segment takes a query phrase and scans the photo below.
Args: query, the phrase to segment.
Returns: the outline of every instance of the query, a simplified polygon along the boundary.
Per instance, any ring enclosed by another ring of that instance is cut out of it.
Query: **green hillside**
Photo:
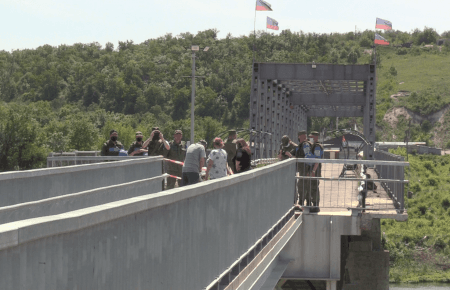
[[[396,222],[392,220],[385,220],[381,221],[382,229],[382,245],[390,251],[390,279],[394,282],[450,282],[450,160],[450,156],[416,155],[409,155],[410,167],[405,176],[410,180],[409,188],[413,193],[412,198],[406,198],[406,205],[408,216],[408,222]],[[400,149],[393,152],[405,156],[407,151]]]
[[[127,147],[133,138],[133,131],[142,130],[148,137],[151,126],[159,126],[165,135],[170,137],[176,127],[184,130],[184,140],[189,140],[190,130],[189,125],[191,80],[185,76],[191,75],[192,54],[188,49],[191,45],[210,46],[209,51],[197,53],[196,67],[197,75],[205,76],[196,82],[196,139],[204,138],[210,140],[217,134],[229,128],[248,127],[248,121],[251,67],[253,57],[254,35],[217,39],[217,30],[211,29],[192,34],[187,32],[176,36],[169,34],[137,44],[132,41],[120,41],[117,46],[109,42],[104,46],[98,43],[63,45],[56,47],[45,45],[36,49],[17,50],[10,52],[0,51],[0,154],[1,161],[0,170],[27,169],[45,166],[45,156],[50,151],[98,150],[112,128],[119,130],[119,138]],[[403,106],[423,115],[438,111],[450,102],[448,86],[449,79],[450,41],[439,48],[421,48],[426,44],[435,43],[439,37],[450,37],[450,31],[439,35],[430,27],[410,33],[391,31],[383,34],[392,44],[399,45],[408,41],[413,43],[413,48],[378,47],[377,123],[379,140],[403,140],[407,119],[400,117],[395,124],[384,121],[385,114],[394,108]],[[273,62],[308,62],[341,64],[368,63],[373,62],[369,52],[375,32],[316,34],[284,30],[278,35],[258,31],[255,43],[256,61]],[[424,141],[441,146],[448,144],[450,136],[446,135],[449,124],[418,121],[412,125],[412,140]],[[308,127],[316,131],[330,125],[330,118],[309,118]],[[339,128],[362,124],[362,118],[340,118]],[[409,90],[411,95],[394,100],[390,96],[401,90]]]

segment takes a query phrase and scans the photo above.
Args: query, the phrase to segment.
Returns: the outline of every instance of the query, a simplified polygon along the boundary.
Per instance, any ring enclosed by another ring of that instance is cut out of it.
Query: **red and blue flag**
[[[379,35],[380,34],[375,33],[375,38],[374,43],[380,45],[389,45],[389,43],[386,39]]]
[[[267,28],[275,30],[279,30],[278,22],[276,20],[269,17],[267,17]]]
[[[273,11],[270,4],[262,0],[257,0],[256,3],[256,10],[259,11]]]
[[[378,29],[391,30],[392,28],[392,23],[390,21],[378,18],[376,18],[376,27],[374,28]]]

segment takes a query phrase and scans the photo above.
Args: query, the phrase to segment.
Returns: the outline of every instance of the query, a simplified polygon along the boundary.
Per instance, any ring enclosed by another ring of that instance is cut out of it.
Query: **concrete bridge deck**
[[[358,191],[359,181],[346,180],[343,178],[340,180],[325,180],[320,182],[319,187],[321,195],[319,205],[322,213],[333,213],[340,212],[343,214],[349,210],[346,208],[357,208],[359,204],[358,198],[359,190]],[[377,187],[377,190],[367,190],[366,205],[366,212],[396,215],[397,211],[392,200],[380,182],[374,182]],[[342,164],[322,164],[322,176],[326,178],[338,178],[342,170]],[[373,179],[379,179],[378,174],[371,168],[366,171],[371,177]],[[347,171],[345,177],[350,177],[357,178],[360,176],[350,171]]]
[[[181,289],[242,289],[274,289],[279,280],[288,282],[284,288],[294,285],[294,280],[311,280],[314,285],[326,285],[316,290],[354,289],[359,282],[355,279],[365,274],[357,272],[368,262],[382,264],[372,277],[386,282],[388,254],[382,252],[379,240],[379,218],[404,219],[408,215],[398,214],[379,187],[383,199],[373,205],[390,212],[386,216],[377,211],[369,211],[355,215],[346,208],[356,206],[358,181],[342,180],[324,180],[321,184],[323,210],[319,213],[294,213],[296,160],[290,159],[229,177],[165,191],[161,191],[163,157],[151,157],[112,162],[0,174],[0,192],[3,204],[0,208],[0,289]],[[325,178],[338,176],[343,164],[325,164],[322,171]],[[352,288],[344,288],[344,270],[349,272]]]

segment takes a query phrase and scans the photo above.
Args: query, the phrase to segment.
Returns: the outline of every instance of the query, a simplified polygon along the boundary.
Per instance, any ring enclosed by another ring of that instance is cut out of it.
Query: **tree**
[[[31,109],[27,106],[12,105],[1,109],[0,126],[0,171],[21,170],[30,169],[44,166],[48,150],[43,141],[45,140],[38,123],[31,116]]]
[[[81,151],[87,151],[95,149],[95,145],[98,141],[99,133],[92,122],[83,114],[80,113],[75,115],[67,121],[69,129],[69,148]]]

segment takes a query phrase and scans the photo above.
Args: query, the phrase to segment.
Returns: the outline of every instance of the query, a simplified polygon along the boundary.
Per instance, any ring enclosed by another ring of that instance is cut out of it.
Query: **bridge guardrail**
[[[252,166],[255,167],[260,164],[262,164],[266,165],[275,163],[279,161],[279,159],[277,158],[263,158],[265,159],[260,159],[252,160],[251,163]]]
[[[404,194],[396,194],[400,192],[404,193],[404,188],[403,184],[393,182],[388,181],[380,183],[382,186],[389,195],[393,201],[399,204],[402,211],[404,208]],[[396,167],[388,166],[384,165],[380,165],[375,167],[375,171],[380,178],[387,179],[391,176],[396,176],[404,180],[404,171]],[[394,161],[403,162],[405,157],[397,155],[384,151],[375,151],[374,156],[376,160]]]
[[[404,167],[409,166],[409,162],[399,161],[398,159],[390,161],[382,160],[367,160],[319,159],[297,158],[297,172],[302,172],[302,174],[297,174],[297,189],[299,196],[299,204],[307,208],[311,207],[332,208],[340,208],[370,210],[396,210],[400,213],[404,213],[404,184],[410,182],[404,179]],[[316,170],[315,177],[311,173],[316,163],[322,164]]]

